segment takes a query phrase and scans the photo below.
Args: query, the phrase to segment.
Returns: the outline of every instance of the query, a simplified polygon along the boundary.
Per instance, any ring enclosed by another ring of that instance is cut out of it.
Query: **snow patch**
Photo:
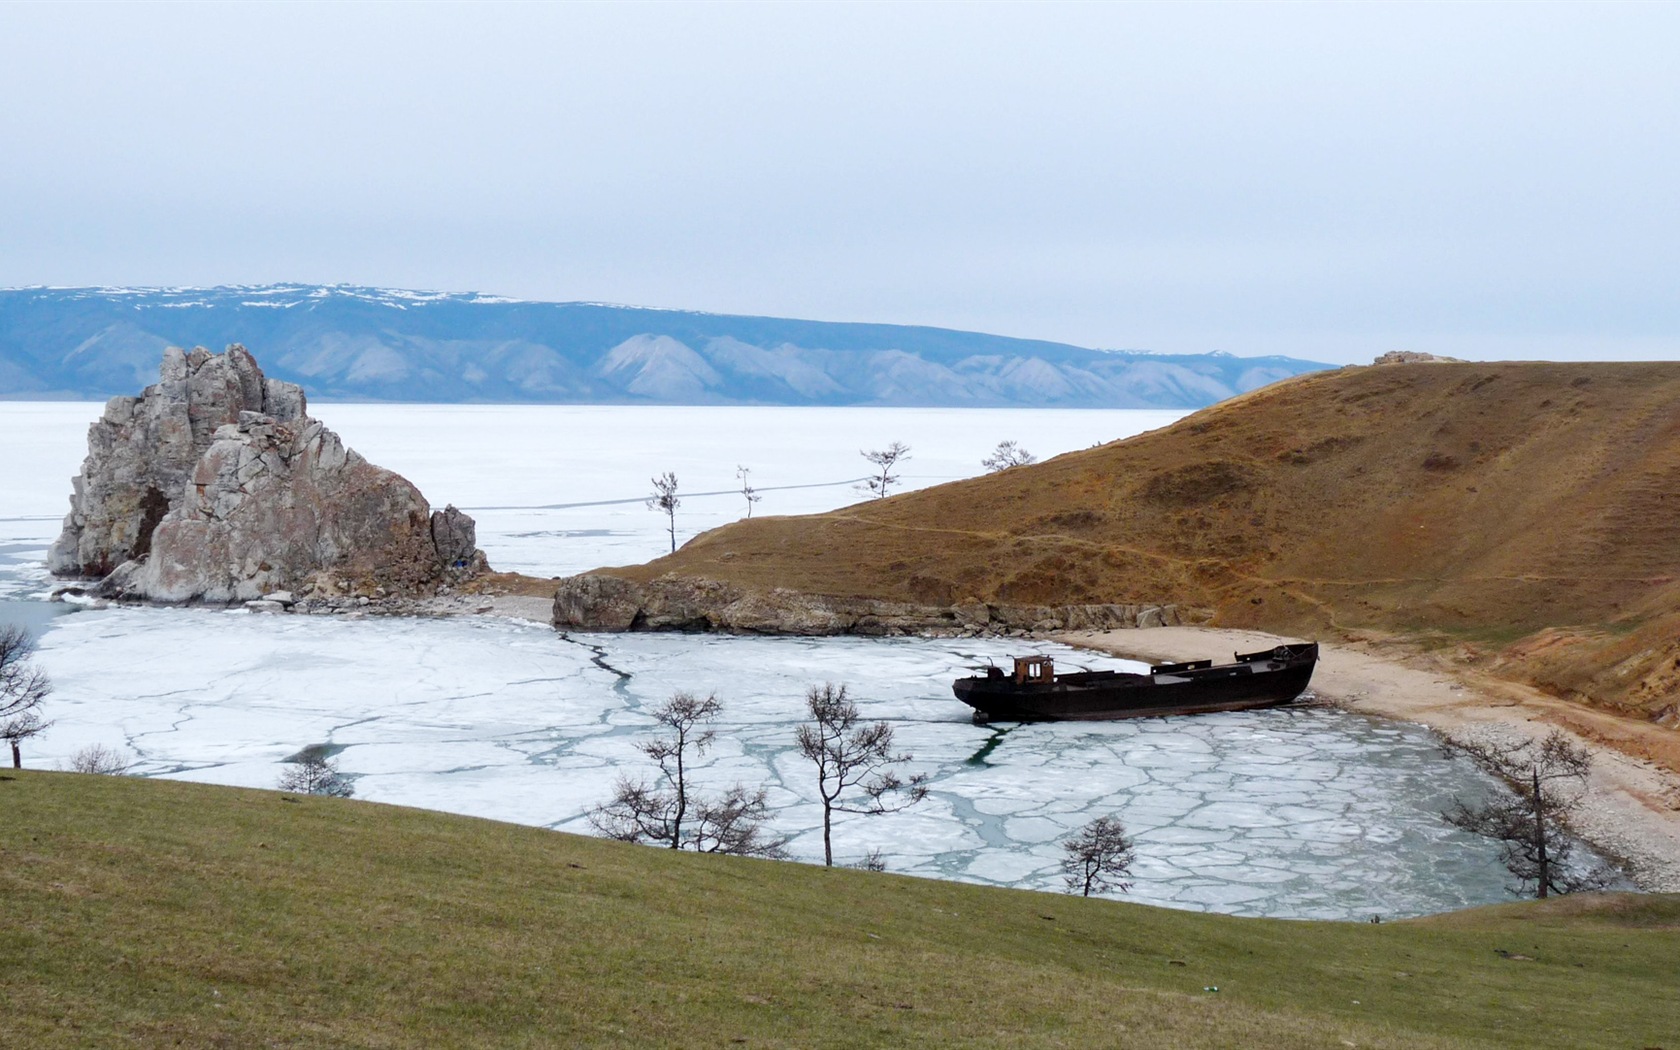
[[[671,337],[644,334],[629,338],[608,351],[596,368],[596,374],[620,384],[627,391],[645,397],[676,400],[696,397],[723,385],[723,377],[698,354],[685,344]]]

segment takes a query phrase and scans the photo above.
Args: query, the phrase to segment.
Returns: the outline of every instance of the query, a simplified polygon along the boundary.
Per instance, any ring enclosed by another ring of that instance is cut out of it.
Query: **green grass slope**
[[[27,772],[0,775],[0,1045],[25,1047],[624,1046],[1632,1047],[1680,1047],[1680,1002],[1674,995],[1680,944],[1680,897],[1610,897],[1486,909],[1423,921],[1374,925],[1247,920],[794,864],[683,855],[510,825],[372,804],[170,782]]]

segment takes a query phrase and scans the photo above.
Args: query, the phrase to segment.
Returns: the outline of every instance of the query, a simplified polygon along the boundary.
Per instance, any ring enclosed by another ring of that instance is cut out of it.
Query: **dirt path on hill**
[[[1557,727],[1591,750],[1595,759],[1578,825],[1583,836],[1602,849],[1625,859],[1637,883],[1645,889],[1680,893],[1680,732],[1581,707],[1517,684],[1476,673],[1432,665],[1426,657],[1373,647],[1323,644],[1312,690],[1321,698],[1354,712],[1420,723],[1450,738],[1533,738]],[[1130,658],[1158,662],[1197,659],[1268,648],[1286,639],[1254,631],[1198,627],[1163,627],[1099,632],[1070,632],[1054,635],[1057,640]]]

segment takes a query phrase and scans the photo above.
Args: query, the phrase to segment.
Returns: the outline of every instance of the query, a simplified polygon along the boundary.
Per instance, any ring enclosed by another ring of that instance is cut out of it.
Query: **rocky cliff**
[[[89,454],[72,485],[71,512],[49,554],[49,570],[60,576],[99,576],[103,595],[168,602],[252,600],[276,591],[341,594],[374,592],[417,593],[483,568],[471,518],[451,507],[433,514],[422,494],[403,477],[363,460],[319,421],[309,418],[302,388],[266,377],[250,353],[237,344],[218,356],[203,348],[165,350],[160,381],[136,397],[114,397],[89,432]]]
[[[621,631],[660,630],[820,636],[850,634],[878,636],[918,633],[968,634],[1021,633],[1175,625],[1186,621],[1178,606],[1141,604],[1022,605],[983,603],[944,605],[803,593],[785,588],[749,588],[721,581],[670,574],[640,583],[608,574],[583,574],[560,581],[554,599],[553,622],[562,629]]]

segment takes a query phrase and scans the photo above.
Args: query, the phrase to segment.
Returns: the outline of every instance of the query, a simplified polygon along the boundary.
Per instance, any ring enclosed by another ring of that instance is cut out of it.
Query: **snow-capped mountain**
[[[0,398],[104,397],[136,391],[153,380],[164,347],[245,343],[272,376],[303,384],[313,398],[437,402],[507,402],[950,406],[1199,407],[1297,373],[1329,366],[1285,357],[1239,358],[1224,354],[1170,355],[1087,349],[1064,344],[923,327],[778,319],[584,303],[533,302],[473,293],[440,293],[344,286],[270,285],[205,288],[36,288],[0,290]]]

